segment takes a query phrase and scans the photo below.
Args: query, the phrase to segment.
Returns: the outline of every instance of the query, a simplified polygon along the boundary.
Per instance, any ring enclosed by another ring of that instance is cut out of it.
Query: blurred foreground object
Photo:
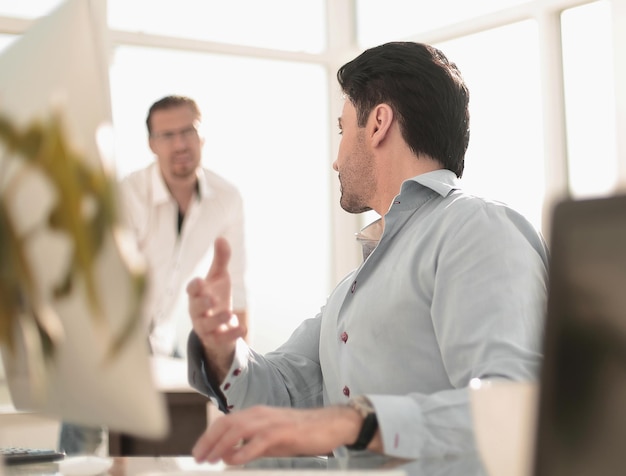
[[[105,426],[150,437],[161,437],[168,431],[163,400],[154,388],[142,312],[146,281],[144,264],[132,250],[130,239],[118,224],[115,174],[105,165],[112,160],[105,147],[111,148],[111,117],[108,77],[108,50],[105,34],[106,2],[99,0],[69,0],[48,16],[42,18],[0,56],[0,200],[0,345],[13,403],[17,409],[39,411],[76,423]]]

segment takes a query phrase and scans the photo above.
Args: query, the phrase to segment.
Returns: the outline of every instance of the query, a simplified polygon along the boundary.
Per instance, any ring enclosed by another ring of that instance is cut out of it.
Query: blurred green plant
[[[56,192],[56,199],[47,218],[46,226],[51,230],[64,233],[72,243],[71,260],[63,279],[51,292],[57,299],[71,293],[79,276],[83,278],[92,318],[101,325],[107,326],[94,273],[96,259],[104,244],[107,233],[111,233],[117,222],[117,206],[113,180],[101,166],[91,166],[67,145],[60,114],[53,114],[46,120],[33,121],[22,130],[18,129],[9,118],[0,114],[0,345],[6,345],[10,352],[14,350],[13,331],[18,319],[34,319],[39,336],[43,358],[52,358],[63,333],[50,308],[38,291],[36,277],[30,266],[25,245],[28,235],[20,236],[13,220],[10,207],[13,192],[33,167],[44,174]],[[133,303],[123,326],[112,337],[108,356],[112,356],[122,348],[141,320],[140,308],[146,285],[145,274],[128,270],[131,275]],[[23,161],[23,166],[18,173],[8,174],[12,161]]]

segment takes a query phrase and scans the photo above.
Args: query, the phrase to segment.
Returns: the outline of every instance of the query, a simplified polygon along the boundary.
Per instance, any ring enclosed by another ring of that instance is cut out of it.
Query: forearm
[[[222,412],[228,413],[226,399],[221,390],[217,377],[212,375],[209,368],[202,344],[196,333],[192,331],[189,336],[188,343],[188,381],[191,386],[200,393],[212,399]]]
[[[203,347],[205,368],[206,375],[210,382],[217,387],[221,385],[225,379],[232,364],[235,352],[234,348],[229,352],[217,352],[213,349]]]

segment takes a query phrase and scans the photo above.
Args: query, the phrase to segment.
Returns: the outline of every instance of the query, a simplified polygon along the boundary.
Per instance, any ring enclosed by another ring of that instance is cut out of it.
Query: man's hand
[[[358,412],[346,406],[333,406],[315,409],[298,409],[257,406],[227,414],[215,420],[198,440],[191,452],[197,462],[208,461],[214,463],[220,460],[232,465],[240,465],[260,457],[323,455],[330,453],[337,447],[354,443],[362,426],[362,419]]]
[[[214,257],[206,278],[195,278],[188,284],[187,289],[189,301],[189,311],[192,321],[193,328],[203,345],[205,353],[217,380],[221,382],[231,364],[237,339],[245,336],[246,331],[245,327],[240,325],[236,315],[232,313],[231,294],[231,282],[228,268],[231,252],[228,242],[223,238],[217,238],[214,245]]]

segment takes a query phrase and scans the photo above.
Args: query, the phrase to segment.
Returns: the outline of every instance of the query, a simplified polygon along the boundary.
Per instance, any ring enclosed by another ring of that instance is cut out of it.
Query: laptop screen
[[[535,476],[622,475],[626,470],[626,195],[613,197],[565,201],[555,206],[552,224],[550,286],[544,348],[545,358],[541,376],[537,438],[535,452]]]

